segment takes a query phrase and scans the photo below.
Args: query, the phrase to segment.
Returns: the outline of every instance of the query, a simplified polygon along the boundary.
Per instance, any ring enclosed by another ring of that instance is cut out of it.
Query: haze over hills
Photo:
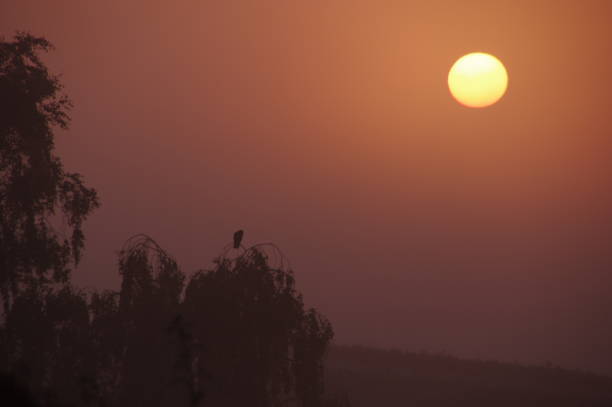
[[[540,407],[545,406],[568,407],[608,407],[612,405],[612,378],[582,371],[562,369],[551,364],[547,366],[530,366],[492,361],[466,360],[443,354],[405,352],[394,350],[384,350],[355,346],[333,346],[330,351],[326,365],[327,392],[347,397],[352,407],[399,406],[440,407],[491,407]]]

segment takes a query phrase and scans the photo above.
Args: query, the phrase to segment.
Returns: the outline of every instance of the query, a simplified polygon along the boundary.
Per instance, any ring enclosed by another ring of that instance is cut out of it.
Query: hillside
[[[334,346],[328,354],[326,376],[328,393],[347,395],[352,407],[396,406],[445,407],[455,406],[536,407],[555,406],[612,407],[612,378],[583,372],[551,367],[527,366],[489,361],[464,360],[450,356],[374,349],[361,347]]]

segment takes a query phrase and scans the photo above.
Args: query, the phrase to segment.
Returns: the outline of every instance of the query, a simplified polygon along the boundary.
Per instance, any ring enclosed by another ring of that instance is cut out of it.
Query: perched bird
[[[241,245],[242,237],[243,239],[244,232],[243,230],[239,230],[235,232],[233,236],[234,246],[233,244],[234,249],[238,249]]]

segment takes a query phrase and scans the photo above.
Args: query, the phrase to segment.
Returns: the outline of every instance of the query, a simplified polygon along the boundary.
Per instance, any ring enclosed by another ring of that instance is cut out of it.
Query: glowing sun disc
[[[476,52],[465,55],[457,60],[451,68],[448,75],[448,83],[449,89],[453,97],[460,103],[466,106],[477,108],[489,106],[495,103],[503,96],[506,91],[508,83],[508,75],[506,69],[499,59],[487,53]]]

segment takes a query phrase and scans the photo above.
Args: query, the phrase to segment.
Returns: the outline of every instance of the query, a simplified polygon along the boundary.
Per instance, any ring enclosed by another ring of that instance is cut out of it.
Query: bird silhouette
[[[243,230],[239,230],[235,232],[233,236],[233,245],[234,249],[238,249],[241,245],[242,237],[243,239],[244,232]]]

